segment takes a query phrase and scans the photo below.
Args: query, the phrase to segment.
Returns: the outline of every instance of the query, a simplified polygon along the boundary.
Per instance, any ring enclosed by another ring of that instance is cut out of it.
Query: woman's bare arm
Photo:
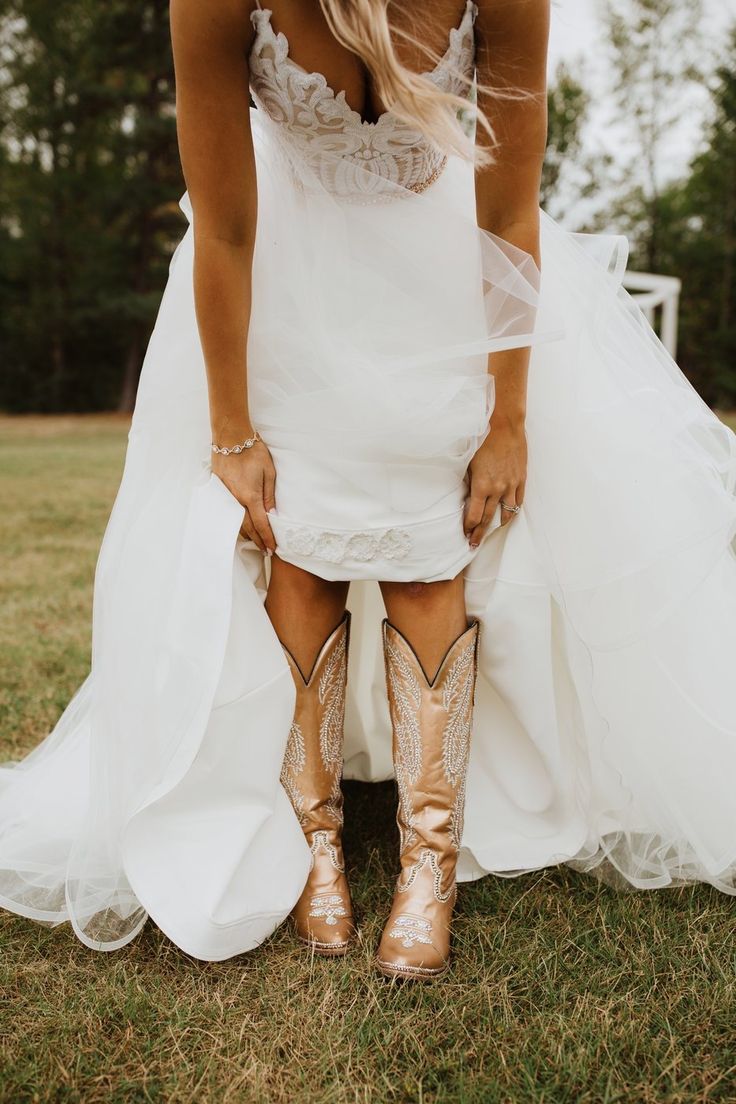
[[[524,93],[523,98],[505,99],[481,95],[481,104],[492,122],[498,143],[494,163],[478,172],[476,179],[476,206],[479,225],[532,255],[539,266],[539,192],[547,135],[546,69],[549,28],[549,0],[487,0],[480,4],[477,22],[479,83],[503,91],[509,89]],[[529,350],[515,350],[493,359],[492,370],[496,379],[498,411],[511,418],[523,417],[525,388],[521,385]]]
[[[493,164],[476,172],[476,208],[478,225],[528,253],[540,264],[539,227],[539,194],[547,131],[546,71],[549,28],[549,0],[480,0],[476,23],[478,84],[502,91],[508,89],[516,93],[508,99],[480,93],[479,102],[493,125],[497,141]],[[522,505],[526,475],[526,443],[524,434],[529,348],[523,348],[490,355],[489,370],[494,376],[496,400],[491,422],[491,433],[470,466],[471,489],[464,526],[472,544],[479,543],[500,502]],[[515,515],[502,510],[502,522],[507,523]]]
[[[250,124],[248,56],[252,32],[243,0],[171,0],[171,27],[176,76],[177,127],[181,161],[193,212],[194,254],[194,292],[197,321],[206,366],[213,441],[221,445],[234,445],[253,435],[247,395],[247,341],[250,318],[252,266],[257,217],[257,195],[255,162]],[[263,444],[247,452],[228,457],[213,456],[213,468],[247,509],[246,530],[261,548],[274,550],[275,544],[266,513],[274,504],[274,473],[270,455]]]

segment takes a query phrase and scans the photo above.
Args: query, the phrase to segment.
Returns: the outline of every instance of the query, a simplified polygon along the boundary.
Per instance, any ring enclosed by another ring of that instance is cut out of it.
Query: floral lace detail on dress
[[[344,91],[336,93],[321,73],[309,73],[290,59],[288,39],[273,29],[270,10],[257,8],[250,16],[257,31],[249,59],[251,88],[256,104],[288,138],[301,163],[314,172],[320,184],[333,194],[351,198],[372,193],[372,186],[384,181],[412,192],[424,191],[440,174],[446,161],[445,154],[413,127],[386,111],[374,122],[367,122],[347,103]],[[448,48],[433,71],[423,74],[445,91],[467,96],[475,61],[474,22],[478,7],[469,0],[460,25],[450,31]]]
[[[367,562],[380,558],[387,560],[400,560],[406,557],[412,548],[412,541],[408,531],[400,529],[346,533],[312,530],[305,527],[293,527],[286,530],[280,543],[286,551],[303,556],[312,556],[323,561],[338,564],[347,559],[356,562]]]

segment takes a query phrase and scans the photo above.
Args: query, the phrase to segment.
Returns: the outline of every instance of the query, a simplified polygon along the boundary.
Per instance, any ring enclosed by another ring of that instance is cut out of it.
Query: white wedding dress
[[[627,247],[620,237],[570,235],[542,216],[542,285],[529,258],[475,226],[472,168],[442,155],[389,113],[367,124],[318,76],[298,68],[267,12],[258,10],[250,61],[260,209],[248,364],[252,411],[277,464],[276,534],[280,556],[327,578],[349,578],[352,627],[345,777],[372,780],[391,776],[390,739],[381,665],[377,579],[440,579],[464,570],[468,610],[481,621],[480,666],[460,876],[509,875],[563,862],[647,889],[696,879],[736,893],[736,558],[736,438],[701,402],[621,287]],[[143,370],[120,489],[103,542],[95,580],[92,670],[51,733],[24,761],[0,769],[0,905],[45,924],[69,921],[85,945],[110,951],[134,939],[149,915],[186,953],[219,960],[256,947],[287,917],[307,878],[309,851],[278,777],[295,700],[291,675],[263,607],[262,556],[238,536],[243,509],[210,468],[206,381],[193,304],[191,225],[177,249]],[[466,465],[486,429],[492,398],[486,368],[488,351],[532,344],[528,406],[529,476],[524,510],[511,526],[493,529],[474,555],[460,526]],[[470,2],[432,79],[459,90],[457,71],[472,74],[474,5]]]

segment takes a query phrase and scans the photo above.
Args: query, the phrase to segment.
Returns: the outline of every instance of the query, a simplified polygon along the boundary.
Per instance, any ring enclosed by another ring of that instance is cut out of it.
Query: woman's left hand
[[[522,506],[527,472],[527,442],[523,423],[517,424],[492,419],[489,435],[473,457],[468,468],[469,492],[465,507],[464,530],[472,548],[478,547],[486,532],[501,502],[510,507]],[[501,525],[505,525],[517,515],[514,511],[502,509]]]

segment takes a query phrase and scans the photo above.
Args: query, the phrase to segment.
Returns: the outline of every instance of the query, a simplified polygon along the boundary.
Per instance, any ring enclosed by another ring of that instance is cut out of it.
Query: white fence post
[[[656,331],[656,310],[661,307],[661,319],[659,329],[659,334],[661,341],[672,357],[676,358],[677,348],[679,305],[681,282],[678,278],[645,273],[626,271],[623,282],[625,288],[633,293],[633,298]]]

